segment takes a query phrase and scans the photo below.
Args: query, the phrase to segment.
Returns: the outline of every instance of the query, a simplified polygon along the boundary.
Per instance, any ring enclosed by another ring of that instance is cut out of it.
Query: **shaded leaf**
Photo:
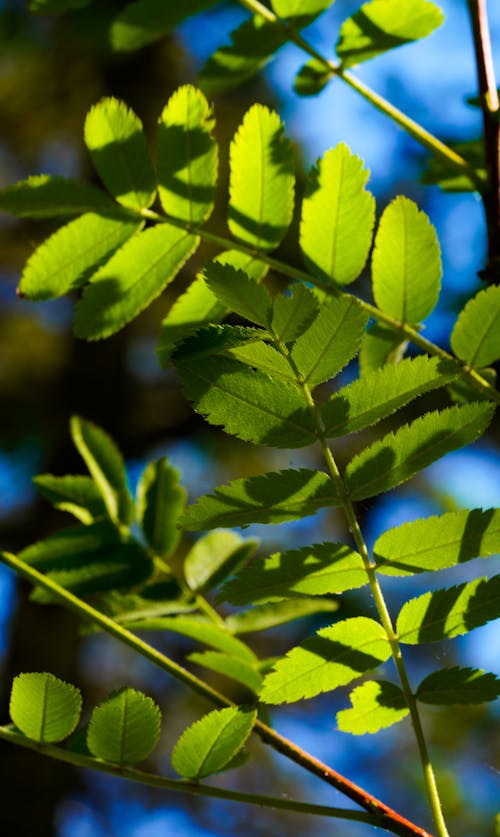
[[[311,96],[319,94],[322,91],[334,74],[325,65],[323,61],[314,58],[301,67],[295,78],[293,88],[296,93],[300,96]]]
[[[115,206],[108,195],[93,185],[78,182],[64,177],[43,174],[30,177],[24,180],[0,190],[0,210],[21,218],[46,218],[90,212],[111,212]]]
[[[50,743],[62,741],[72,733],[79,720],[82,704],[81,692],[76,687],[63,681],[49,673],[22,673],[13,679],[9,709],[11,720],[21,732],[29,738],[40,743]]]
[[[185,559],[183,568],[186,581],[191,590],[198,592],[204,592],[217,586],[228,576],[234,572],[254,554],[259,545],[257,539],[245,539],[235,532],[224,530],[215,530],[200,538],[190,549]]]
[[[336,611],[339,606],[337,602],[331,599],[318,597],[312,598],[302,597],[298,599],[282,601],[250,608],[240,613],[232,614],[226,618],[227,627],[236,634],[246,634],[266,630],[312,615]]]
[[[185,507],[187,492],[179,482],[179,472],[170,465],[165,456],[147,465],[140,479],[137,490],[137,517],[147,541],[158,556],[167,557],[174,551],[179,541],[181,533],[178,527],[178,521]]]
[[[457,404],[468,403],[475,401],[491,400],[490,395],[483,391],[480,391],[469,382],[468,378],[462,375],[448,385],[448,391],[451,398]],[[480,376],[490,384],[493,389],[496,389],[497,379],[497,375],[496,370],[492,367],[480,368],[476,370]]]
[[[479,189],[477,183],[468,176],[466,172],[461,171],[454,165],[443,158],[431,155],[426,162],[426,166],[421,177],[422,183],[433,185],[437,184],[446,192],[475,192]],[[484,157],[484,146],[482,138],[459,142],[447,142],[448,147],[465,159],[475,170],[477,176],[486,186],[487,180]]]
[[[146,630],[169,631],[189,637],[205,645],[252,665],[257,662],[257,657],[246,644],[239,640],[224,628],[202,617],[181,615],[173,617],[165,616],[148,616],[143,619],[122,620],[130,630]]]
[[[500,358],[500,286],[493,285],[481,291],[466,304],[456,323],[451,336],[451,346],[456,355],[466,362],[469,366],[480,367],[493,363]]]
[[[313,293],[302,284],[292,286],[288,292],[280,294],[274,299],[271,329],[275,339],[287,343],[296,339],[309,327],[319,311],[319,303]]]
[[[131,688],[123,688],[110,694],[108,698],[94,709],[91,717],[87,735],[87,745],[93,755],[105,761],[122,765],[132,764],[144,760],[157,745],[160,734],[161,714],[159,708],[152,699]]]
[[[359,357],[360,375],[364,376],[382,367],[386,364],[397,364],[402,360],[408,345],[408,340],[402,340],[398,331],[375,321],[368,331],[360,349]]]
[[[205,279],[209,288],[226,308],[238,314],[253,323],[266,327],[270,322],[272,306],[271,298],[266,288],[247,275],[243,270],[239,270],[228,264],[213,261],[205,266],[204,273]]]
[[[174,29],[185,19],[215,4],[216,0],[185,0],[181,3],[162,3],[157,0],[135,0],[135,2],[127,3],[115,18],[112,24],[110,35],[112,48],[118,51],[132,51],[157,40]]]
[[[271,0],[271,5],[276,15],[283,19],[290,20],[292,23],[304,26],[309,24],[333,4],[334,0]]]
[[[90,477],[69,475],[60,477],[49,474],[42,474],[34,477],[33,481],[42,495],[58,509],[72,514],[84,524],[89,524],[98,518],[107,516],[108,512],[101,493],[94,482]]]
[[[201,653],[197,652],[192,653],[187,657],[192,662],[242,684],[255,694],[259,693],[262,683],[262,677],[256,666],[249,663],[247,659],[243,659],[217,651],[206,651]]]
[[[430,704],[445,705],[465,705],[476,704],[496,700],[500,695],[500,683],[495,674],[472,668],[463,668],[456,666],[433,672],[422,681],[417,689],[416,696],[419,701]]]
[[[256,342],[251,341],[245,344],[229,348],[226,354],[243,364],[265,373],[273,379],[289,383],[296,384],[296,375],[288,360],[279,351],[269,344],[262,341]]]
[[[337,725],[341,731],[359,735],[370,733],[375,733],[402,720],[409,714],[404,695],[399,687],[389,681],[376,681],[372,680],[364,683],[351,691],[350,698],[352,707],[337,713]]]
[[[219,710],[214,710],[185,730],[175,746],[172,755],[172,767],[182,776],[189,779],[200,779],[225,769],[245,743],[251,732],[257,716],[257,711],[238,707],[229,707]]]

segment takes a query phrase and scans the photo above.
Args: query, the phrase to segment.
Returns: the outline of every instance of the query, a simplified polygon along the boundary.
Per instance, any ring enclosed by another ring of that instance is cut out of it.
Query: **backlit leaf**
[[[247,659],[243,659],[217,651],[206,651],[201,653],[197,652],[191,653],[188,658],[191,662],[201,666],[222,675],[243,685],[251,691],[257,694],[260,690],[262,683],[262,677],[256,665],[252,665]]]
[[[466,304],[456,323],[451,336],[451,345],[455,354],[471,366],[476,367],[487,366],[500,358],[500,286],[493,285],[481,291]]]
[[[108,195],[93,185],[82,183],[63,177],[43,174],[30,177],[24,180],[0,190],[0,210],[20,218],[46,218],[90,212],[111,212],[115,205],[111,200]]]
[[[106,517],[108,513],[101,493],[92,479],[86,476],[56,476],[49,474],[43,474],[35,477],[33,481],[42,495],[58,509],[72,514],[84,524],[89,524],[99,517]]]
[[[87,745],[93,755],[105,761],[121,765],[133,764],[145,759],[157,745],[160,734],[161,714],[158,707],[152,699],[131,688],[123,688],[110,694],[108,698],[93,710],[87,734]]]
[[[217,586],[228,576],[234,572],[254,554],[259,545],[258,541],[254,539],[244,539],[238,533],[222,529],[210,532],[196,542],[189,551],[185,559],[183,568],[186,581],[191,590],[198,592],[203,592]]]
[[[257,657],[245,644],[230,633],[230,631],[202,617],[196,616],[154,616],[150,615],[142,619],[120,620],[131,630],[149,630],[173,632],[190,638],[209,647],[246,662],[252,665],[257,662]]]
[[[251,342],[228,349],[226,354],[231,357],[246,365],[263,372],[275,379],[291,383],[296,383],[296,375],[288,360],[276,349],[271,345],[262,341],[257,342]]]
[[[430,704],[445,705],[463,705],[476,704],[496,700],[500,695],[500,683],[495,674],[472,668],[461,668],[456,666],[433,672],[422,681],[417,689],[416,696],[419,701]]]
[[[296,339],[309,327],[319,311],[319,304],[314,294],[302,284],[291,286],[289,293],[279,294],[273,301],[273,314],[271,328],[273,334],[277,340],[288,343]]]
[[[359,357],[360,375],[366,375],[382,367],[386,364],[397,364],[402,360],[408,345],[408,341],[401,338],[400,333],[394,329],[377,322],[375,322],[368,330],[360,350]]]
[[[314,58],[301,67],[295,78],[293,87],[295,92],[300,96],[311,96],[319,94],[322,91],[334,74],[328,68],[323,61]]]
[[[272,306],[271,298],[266,288],[251,278],[244,271],[239,270],[228,264],[213,261],[205,267],[204,272],[205,279],[209,288],[226,308],[238,314],[253,323],[266,327],[270,321]]]
[[[337,713],[337,725],[341,731],[359,735],[370,733],[375,733],[400,721],[409,714],[404,695],[399,687],[389,681],[376,681],[372,680],[364,683],[351,691],[350,698],[352,707]]]
[[[311,22],[315,18],[321,14],[333,4],[334,0],[271,0],[271,5],[275,13],[278,17],[296,22],[297,21],[303,25],[306,25],[306,21]],[[307,20],[311,15],[311,21]]]
[[[256,710],[229,707],[219,710],[214,710],[185,730],[175,746],[172,755],[172,766],[184,778],[197,780],[224,770],[243,746],[250,734],[257,716]]]
[[[281,601],[257,606],[229,616],[225,620],[228,628],[236,634],[246,634],[270,629],[311,615],[334,612],[339,608],[338,602],[334,600],[320,597],[302,597],[298,599]]]
[[[135,2],[127,3],[115,18],[111,28],[111,44],[114,50],[121,51],[132,51],[159,39],[172,30],[185,19],[215,4],[216,0],[182,0],[182,3],[162,2],[158,0],[135,0]]]
[[[167,557],[174,551],[179,541],[181,533],[178,527],[178,521],[185,507],[187,492],[179,482],[179,472],[170,465],[165,456],[147,465],[140,479],[137,490],[137,514],[140,525],[148,543],[158,556]]]
[[[82,700],[80,691],[74,686],[63,681],[49,673],[23,673],[14,678],[10,699],[9,713],[12,721],[21,732],[29,738],[40,743],[51,743],[61,741],[69,736],[77,725],[81,712]]]

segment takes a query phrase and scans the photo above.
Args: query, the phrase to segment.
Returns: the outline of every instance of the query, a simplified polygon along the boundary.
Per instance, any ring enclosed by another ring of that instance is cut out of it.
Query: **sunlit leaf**
[[[481,291],[466,304],[456,323],[451,336],[451,346],[456,355],[466,362],[469,366],[480,367],[493,363],[500,358],[500,286],[493,285]]]
[[[397,364],[402,360],[409,342],[401,339],[401,335],[395,330],[376,321],[368,330],[360,350],[359,357],[360,375],[364,376],[381,368],[386,364]]]
[[[219,710],[214,710],[184,731],[174,748],[172,755],[172,766],[183,777],[196,780],[224,770],[243,746],[250,735],[257,716],[257,711],[238,707],[229,707]]]
[[[417,689],[416,696],[419,701],[430,704],[445,705],[463,705],[476,704],[496,700],[500,695],[500,681],[495,674],[472,668],[463,668],[456,666],[433,672],[422,681]]]
[[[107,516],[108,512],[102,495],[94,482],[90,477],[77,475],[57,476],[49,474],[42,474],[34,477],[33,481],[42,495],[58,509],[72,514],[84,524],[89,524],[98,518]]]
[[[198,592],[203,592],[217,586],[229,575],[234,572],[254,554],[260,543],[254,539],[244,539],[238,533],[226,530],[215,530],[200,538],[190,549],[185,559],[183,568],[186,581],[191,590]]]
[[[116,206],[108,195],[93,185],[78,182],[64,177],[43,174],[30,177],[24,180],[0,190],[0,210],[20,218],[46,218],[90,212],[110,212]]]
[[[182,3],[162,2],[158,0],[135,0],[135,2],[127,3],[115,18],[111,28],[111,44],[114,50],[121,51],[132,51],[159,39],[172,30],[185,19],[215,4],[216,0],[182,0]]]
[[[205,279],[209,288],[226,308],[238,314],[253,323],[266,327],[270,322],[272,306],[271,298],[265,287],[254,280],[243,271],[239,270],[228,264],[213,261],[205,267],[204,272]]]
[[[158,707],[152,699],[131,688],[123,688],[114,692],[103,702],[93,710],[87,734],[87,742],[90,752],[95,756],[106,761],[122,765],[132,764],[144,760],[157,745],[160,734],[161,714]]]
[[[179,484],[179,472],[170,465],[165,456],[155,461],[150,462],[146,467],[139,482],[137,490],[137,516],[146,540],[158,556],[167,557],[174,551],[179,541],[181,533],[178,527],[178,521],[184,509],[187,495],[186,489]]]
[[[271,0],[271,5],[276,15],[281,18],[304,25],[314,19],[321,14],[333,4],[334,0]]]
[[[305,617],[318,614],[335,612],[339,606],[337,601],[321,597],[302,597],[297,599],[281,601],[257,606],[229,616],[225,620],[228,628],[236,634],[244,634],[267,630],[271,628],[280,626]]]
[[[289,292],[280,294],[274,299],[271,329],[276,339],[284,343],[288,343],[296,339],[309,327],[319,311],[319,304],[314,294],[302,284],[292,286]]]
[[[352,707],[337,713],[337,725],[341,731],[359,735],[370,733],[375,733],[396,723],[405,718],[409,714],[404,695],[399,687],[389,681],[376,681],[372,680],[364,683],[351,691],[350,696]]]
[[[203,617],[182,615],[178,616],[155,616],[151,615],[141,619],[132,619],[122,620],[130,630],[149,630],[173,632],[186,636],[204,645],[246,662],[251,665],[257,662],[257,657],[247,645],[232,635],[229,629],[225,629]]]
[[[272,378],[287,383],[296,383],[296,375],[294,370],[287,359],[276,349],[268,343],[260,341],[258,342],[249,342],[245,344],[229,348],[226,354],[243,364],[265,373]]]
[[[243,685],[253,692],[257,694],[260,690],[262,683],[262,677],[256,665],[249,662],[246,658],[242,659],[222,652],[214,651],[206,651],[201,653],[197,652],[191,653],[188,658],[191,662],[213,671],[239,683]]]
[[[40,743],[51,743],[61,741],[69,736],[77,725],[81,712],[82,700],[80,691],[74,686],[63,681],[49,673],[22,673],[13,679],[9,710],[12,721],[21,732],[29,738]]]

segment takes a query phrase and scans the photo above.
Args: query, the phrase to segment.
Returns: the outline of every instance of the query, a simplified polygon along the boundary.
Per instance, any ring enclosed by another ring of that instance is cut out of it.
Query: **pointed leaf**
[[[257,716],[257,711],[238,707],[229,707],[219,710],[214,710],[184,731],[174,748],[172,755],[172,767],[182,776],[188,779],[198,780],[225,769],[245,743],[251,732]]]
[[[234,572],[254,554],[259,545],[258,541],[254,539],[245,539],[235,532],[224,530],[215,530],[202,537],[195,543],[186,556],[183,569],[186,581],[190,589],[196,592],[204,592],[217,586],[228,576]]]
[[[302,284],[292,286],[289,292],[277,296],[273,303],[273,314],[271,328],[273,334],[277,340],[288,343],[296,339],[309,327],[319,311],[319,305],[315,295]]]
[[[367,374],[335,393],[323,406],[322,413],[327,437],[344,435],[373,425],[380,420],[390,415],[421,394],[445,385],[458,375],[455,363],[446,364],[438,358],[420,356],[413,359],[402,360],[398,365],[387,365],[376,371]]]
[[[78,416],[72,416],[70,425],[72,440],[77,448],[102,496],[111,519],[128,524],[133,521],[135,514],[134,504],[128,488],[125,467],[122,455],[112,439],[104,430],[91,422]]]
[[[214,489],[213,494],[208,494],[199,498],[196,503],[188,507],[181,523],[186,530],[196,530],[221,526],[246,526],[252,523],[279,523],[313,514],[322,507],[339,505],[341,500],[334,483],[325,473],[301,469],[270,473],[259,476],[240,479]]]
[[[465,634],[500,616],[500,574],[490,579],[481,578],[449,588],[426,593],[407,602],[400,611],[397,622],[397,631],[400,641],[406,644],[414,644],[438,641]]]
[[[321,307],[319,314],[313,323],[297,340],[292,349],[291,356],[306,382],[312,387],[335,376],[358,351],[364,335],[368,317],[354,297],[335,298]]]
[[[440,288],[441,268],[440,249],[435,230],[424,213],[408,198],[399,196],[384,211],[377,231],[372,261],[373,293],[378,306],[400,321],[414,324],[423,320],[431,313],[437,302]]]
[[[94,482],[90,477],[82,476],[64,476],[60,477],[48,474],[43,474],[35,477],[33,481],[42,495],[58,509],[72,514],[84,524],[89,524],[101,517],[107,517],[108,513],[102,495]]]
[[[144,209],[152,204],[156,194],[156,180],[146,141],[142,129],[142,122],[126,104],[114,98],[109,97],[103,99],[89,111],[85,122],[84,137],[95,166],[104,184],[117,201],[125,206],[135,209]]]
[[[477,368],[494,362],[500,358],[500,286],[493,285],[481,291],[469,301],[461,313],[456,323],[451,336],[451,346],[456,355],[469,365]]]
[[[122,765],[134,764],[145,759],[157,745],[160,734],[161,714],[159,708],[152,699],[131,688],[123,688],[110,694],[108,698],[93,710],[87,734],[87,744],[92,754],[105,761]]]
[[[211,651],[200,652],[191,653],[188,658],[191,662],[201,666],[222,675],[243,685],[255,694],[259,693],[262,683],[262,677],[256,666],[251,664],[245,659],[241,659],[221,652]]]
[[[178,521],[184,509],[187,495],[186,491],[179,483],[179,472],[169,464],[166,456],[148,464],[143,473],[139,482],[137,492],[137,514],[140,525],[148,543],[157,555],[166,558],[175,550],[180,538],[180,531],[178,527]]]
[[[367,617],[355,617],[337,623],[321,630],[313,637],[293,649],[275,665],[274,670],[265,678],[261,698],[262,702],[274,704],[289,703],[305,698],[309,698],[347,684],[386,661],[391,653],[389,644],[382,625]]]
[[[300,96],[311,96],[319,94],[322,91],[334,74],[328,68],[323,61],[314,58],[301,67],[295,78],[293,88],[296,93]]]
[[[377,495],[405,481],[446,453],[477,440],[487,427],[495,410],[490,405],[477,403],[427,413],[396,431],[387,435],[365,449],[350,461],[346,473],[349,490],[352,498],[358,500]]]
[[[204,270],[205,279],[209,288],[226,308],[238,314],[253,323],[266,327],[270,322],[272,305],[271,298],[266,288],[251,278],[243,271],[235,268],[228,264],[213,261],[206,266]]]
[[[371,244],[375,213],[375,199],[365,188],[369,173],[363,166],[361,159],[353,154],[345,144],[341,143],[327,152],[310,171],[302,207],[300,234],[300,243],[306,265],[312,273],[327,281],[344,285],[352,282],[360,275],[366,262]]]
[[[43,174],[31,177],[0,190],[0,211],[22,218],[46,218],[90,212],[110,212],[116,206],[104,192],[92,185],[78,182],[62,177]]]
[[[10,699],[9,709],[11,720],[21,732],[29,738],[40,743],[50,743],[62,741],[72,733],[79,720],[82,704],[81,692],[76,687],[63,681],[49,673],[23,673],[14,678]]]
[[[363,586],[368,581],[361,556],[345,545],[334,543],[324,543],[276,554],[253,561],[251,565],[241,570],[235,578],[226,583],[220,595],[221,600],[226,600],[235,605],[258,604],[296,596],[321,596],[327,594],[338,593]]]
[[[19,295],[34,300],[45,300],[59,297],[79,287],[123,244],[142,226],[140,222],[126,222],[119,219],[88,213],[72,221],[61,228],[38,247],[29,259],[24,269],[19,286]]]
[[[292,148],[290,142],[284,135],[284,128],[277,114],[263,106],[255,104],[249,109],[231,144],[230,155],[230,196],[228,225],[233,235],[258,250],[268,250],[277,248],[287,231],[292,219],[294,199],[294,169]]]
[[[181,3],[162,3],[157,0],[137,0],[126,4],[115,18],[111,28],[111,44],[114,50],[121,51],[132,51],[157,40],[174,29],[185,19],[215,4],[216,0],[185,0]]]
[[[496,700],[500,695],[500,683],[495,674],[472,668],[461,668],[457,666],[436,671],[427,676],[420,684],[415,695],[419,701],[430,704],[445,705],[465,705],[476,704]]]
[[[427,0],[384,0],[370,0],[342,24],[339,39],[336,46],[336,51],[344,67],[351,67],[394,48],[425,37],[433,32],[443,21],[443,14],[439,8]]]
[[[250,648],[224,628],[204,618],[197,616],[181,616],[172,617],[166,616],[149,616],[143,619],[121,620],[129,630],[146,630],[169,631],[190,637],[196,641],[252,665],[257,662],[257,658]]]
[[[377,322],[376,321],[369,329],[361,347],[359,357],[360,375],[365,375],[382,367],[386,364],[398,364],[402,359],[406,351],[408,345],[408,341],[402,340],[400,334],[394,329]]]
[[[235,359],[241,363],[252,368],[263,372],[267,375],[276,380],[296,384],[296,375],[288,360],[276,349],[267,343],[260,341],[258,342],[249,342],[245,344],[229,348],[225,354],[230,357]]]
[[[339,606],[337,602],[331,599],[318,597],[314,598],[301,597],[300,599],[282,601],[258,606],[236,614],[231,614],[226,620],[227,627],[236,634],[243,634],[266,630],[309,616],[319,614],[337,611]]]
[[[194,224],[202,224],[210,215],[213,208],[217,176],[218,150],[213,135],[214,120],[212,110],[203,94],[192,85],[184,85],[176,90],[169,100],[160,117],[158,139],[158,161],[159,195],[162,206],[167,215]]]
[[[350,698],[352,707],[337,713],[337,725],[341,731],[359,735],[370,733],[375,733],[400,721],[409,714],[404,695],[399,687],[388,681],[372,681],[364,683],[351,691]]]
[[[174,278],[197,246],[198,239],[187,232],[165,224],[160,224],[136,235],[109,260],[92,278],[76,308],[75,317],[75,332],[78,337],[90,340],[97,340],[115,333],[134,318],[155,299]]]
[[[376,542],[374,548],[374,557],[379,572],[390,575],[407,575],[432,570],[437,570],[457,565],[477,557],[486,557],[500,552],[500,509],[475,509],[450,512],[438,517],[432,517],[407,523],[384,532]]]

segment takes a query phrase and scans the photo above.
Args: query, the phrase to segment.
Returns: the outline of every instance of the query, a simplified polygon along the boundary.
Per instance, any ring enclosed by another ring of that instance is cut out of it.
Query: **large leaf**
[[[104,184],[118,202],[133,209],[142,209],[152,204],[156,194],[156,179],[140,118],[122,102],[110,97],[103,99],[89,111],[85,123],[85,142],[98,172]]]
[[[200,497],[196,503],[188,507],[181,522],[186,530],[196,530],[221,526],[246,526],[252,523],[279,523],[313,514],[322,507],[340,505],[341,499],[335,485],[327,474],[303,469],[298,470],[287,470],[236,480],[215,489],[213,493]]]
[[[493,415],[494,407],[487,404],[474,403],[466,405],[447,408],[441,412],[437,411],[426,413],[411,423],[388,435],[366,448],[351,460],[346,471],[348,486],[352,498],[358,500],[377,495],[403,482],[447,453],[477,440],[487,427]]]
[[[500,683],[495,674],[472,668],[463,668],[456,666],[433,672],[422,681],[417,689],[416,696],[419,701],[430,704],[445,705],[465,705],[476,704],[496,700],[500,695]]]
[[[201,653],[197,652],[191,653],[188,658],[192,662],[242,684],[251,691],[256,694],[259,692],[262,684],[262,677],[257,667],[256,663],[250,663],[247,658],[242,659],[222,652],[214,651],[206,651]]]
[[[355,617],[337,623],[321,630],[313,637],[293,649],[275,665],[274,670],[265,678],[260,700],[266,703],[277,704],[293,702],[305,698],[309,698],[347,684],[386,661],[391,653],[389,644],[382,625],[366,617]]]
[[[469,301],[461,313],[456,323],[451,336],[451,346],[456,355],[466,362],[469,366],[480,367],[493,363],[500,358],[500,286],[492,286],[481,291]]]
[[[144,760],[157,745],[160,734],[161,714],[159,709],[152,699],[131,688],[123,688],[113,693],[103,702],[93,710],[87,734],[87,745],[93,755],[105,761],[122,765],[132,764]]]
[[[79,214],[85,212],[109,212],[113,210],[114,205],[109,196],[93,185],[81,183],[63,177],[42,174],[34,176],[0,190],[0,210],[20,218],[49,218],[64,215]]]
[[[367,60],[394,48],[425,37],[435,30],[443,22],[443,14],[439,8],[427,0],[371,0],[366,3],[351,17],[343,23],[336,47],[336,51],[344,67],[349,67]]]
[[[73,732],[79,720],[82,704],[81,692],[76,687],[61,680],[49,673],[23,673],[14,678],[10,699],[9,713],[12,721],[21,732],[29,738],[40,743],[51,743],[63,740]]]
[[[158,139],[158,172],[160,201],[165,212],[172,217],[194,224],[202,224],[212,213],[217,176],[218,151],[213,135],[214,120],[211,108],[201,91],[190,85],[184,85],[176,90],[169,100],[160,117]]]
[[[296,599],[270,603],[250,608],[239,613],[230,614],[225,620],[228,628],[236,634],[244,634],[267,630],[312,615],[335,612],[339,606],[337,601],[323,597],[301,597]]]
[[[271,326],[271,330],[276,340],[288,343],[296,339],[309,327],[319,311],[319,302],[311,291],[302,284],[292,286],[290,290],[277,296],[273,303],[273,314]]]
[[[131,630],[149,630],[173,632],[186,636],[202,644],[253,665],[257,662],[257,657],[247,645],[232,635],[229,630],[205,618],[196,615],[190,616],[183,615],[177,616],[155,616],[151,615],[141,619],[124,619],[120,620]]]
[[[296,596],[321,596],[327,594],[337,593],[363,586],[368,581],[361,556],[345,545],[334,543],[324,543],[275,554],[255,561],[248,567],[240,571],[237,576],[226,584],[221,592],[221,599],[228,601],[235,605],[258,604]]]
[[[382,367],[386,364],[397,364],[402,360],[408,345],[408,341],[401,339],[401,335],[398,331],[376,321],[369,329],[361,347],[359,357],[360,375],[365,375]]]
[[[60,477],[49,474],[42,474],[35,477],[33,481],[42,495],[58,509],[72,514],[84,524],[89,524],[98,518],[107,516],[107,508],[101,493],[93,480],[89,477],[79,475],[75,476],[69,475]]]
[[[167,557],[174,551],[179,541],[181,533],[178,527],[178,520],[184,509],[187,495],[186,491],[179,483],[179,472],[170,465],[166,457],[149,463],[146,467],[139,482],[137,492],[137,514],[140,525],[148,543],[158,556]]]
[[[359,157],[353,155],[345,144],[341,143],[327,152],[310,173],[303,203],[300,232],[300,243],[306,264],[312,273],[326,280],[344,285],[354,281],[360,274],[366,262],[371,244],[375,213],[375,199],[365,188],[369,174]]]
[[[77,303],[75,318],[75,333],[79,337],[94,341],[103,338],[116,332],[136,316],[154,300],[175,277],[198,244],[198,239],[193,235],[169,225],[160,224],[136,235],[109,260],[92,278],[91,283],[85,289],[82,299]]]
[[[441,516],[410,522],[384,532],[376,542],[374,548],[374,557],[379,572],[391,575],[410,575],[414,573],[451,567],[477,557],[485,557],[500,552],[500,509],[474,509],[447,513]]]
[[[259,545],[258,541],[254,539],[244,539],[237,533],[226,530],[216,530],[207,534],[196,542],[186,556],[183,569],[186,581],[190,589],[196,592],[204,592],[216,586],[248,560],[255,552]]]
[[[124,7],[114,20],[111,29],[111,43],[114,50],[123,51],[132,51],[159,39],[174,29],[185,19],[215,4],[216,0],[184,0],[180,3],[164,2],[157,0],[135,0]]]
[[[292,348],[291,357],[304,379],[310,386],[314,386],[335,376],[358,351],[364,335],[368,317],[357,300],[353,297],[333,298],[321,307],[318,315],[312,324],[297,340]]]
[[[230,155],[230,195],[228,224],[233,235],[258,250],[267,250],[276,248],[284,237],[292,219],[294,199],[294,170],[292,146],[283,133],[283,125],[276,113],[261,105],[256,104],[249,109],[231,144]]]
[[[330,437],[344,435],[372,425],[394,412],[421,394],[449,383],[457,374],[456,365],[445,363],[438,358],[420,357],[403,360],[397,365],[387,365],[376,371],[367,374],[337,392],[324,404],[322,412],[326,435]]]
[[[437,303],[440,287],[441,268],[440,249],[436,234],[426,215],[408,198],[399,196],[384,210],[376,236],[372,262],[373,291],[376,303],[382,309],[400,321],[415,324],[426,318]]]
[[[172,755],[172,766],[182,776],[188,779],[198,780],[225,769],[245,743],[251,732],[257,716],[257,711],[238,707],[229,707],[219,710],[214,710],[184,731],[174,748]]]
[[[89,421],[77,416],[73,416],[70,423],[71,435],[74,442],[102,496],[111,519],[128,524],[133,521],[135,514],[134,504],[128,488],[124,461],[120,451],[109,435],[101,428]]]
[[[351,708],[339,711],[336,716],[338,728],[342,731],[358,735],[369,733],[375,733],[396,723],[405,718],[409,712],[404,695],[399,687],[389,681],[376,681],[372,680],[354,688],[350,694]]]
[[[239,270],[228,264],[213,261],[205,267],[204,272],[205,279],[209,288],[226,308],[238,314],[253,323],[266,327],[268,326],[271,318],[272,305],[271,298],[266,288],[247,275],[243,270]]]
[[[438,641],[465,634],[500,616],[500,574],[490,579],[481,578],[449,588],[426,593],[407,602],[400,611],[397,622],[397,632],[401,643],[414,644]]]
[[[24,268],[19,287],[19,295],[34,300],[43,300],[59,297],[81,286],[99,267],[110,256],[141,227],[141,223],[136,221],[126,221],[91,213],[87,213],[69,223],[61,228],[36,249]]]

